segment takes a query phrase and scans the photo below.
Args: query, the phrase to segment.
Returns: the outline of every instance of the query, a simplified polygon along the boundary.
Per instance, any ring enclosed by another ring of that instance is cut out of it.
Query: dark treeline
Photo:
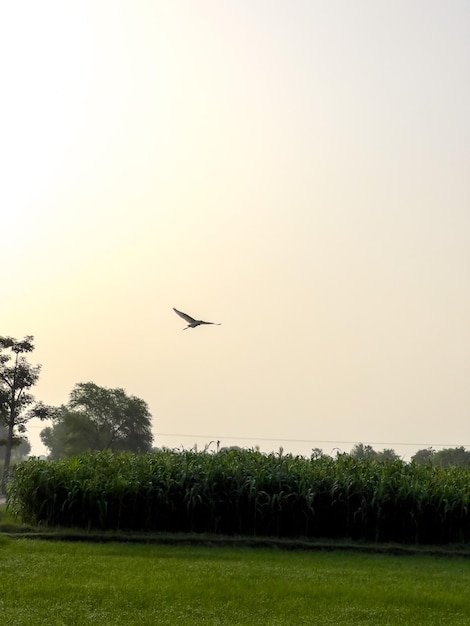
[[[452,448],[447,448],[437,451],[432,448],[428,448],[417,451],[411,458],[411,462],[422,465],[430,465],[438,467],[466,467],[470,468],[470,451],[467,451],[463,446]],[[384,461],[397,460],[401,457],[392,449],[384,449],[381,451],[376,451],[372,446],[359,443],[354,446],[349,454],[353,458],[363,460],[369,460]],[[315,449],[312,453],[316,456],[322,456],[323,452],[319,449]]]
[[[462,446],[458,447],[452,448],[447,448],[437,451],[431,448],[420,450],[412,457],[412,461],[419,464],[430,465],[441,467],[449,467],[453,466],[458,467],[470,468],[470,451],[468,451]]]

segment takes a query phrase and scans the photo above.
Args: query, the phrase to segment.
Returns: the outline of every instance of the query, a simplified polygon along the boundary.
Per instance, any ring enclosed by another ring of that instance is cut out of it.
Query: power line
[[[320,440],[280,438],[257,437],[212,435],[198,434],[185,434],[163,433],[156,433],[154,437],[197,438],[205,438],[215,440],[236,440],[255,441],[286,442],[290,443],[329,444],[348,444],[353,445],[358,443],[358,441]],[[470,444],[431,443],[415,442],[399,442],[361,441],[361,443],[368,445],[412,446],[441,447],[470,447]]]
[[[336,440],[320,440],[306,439],[284,438],[279,438],[236,436],[230,436],[199,434],[156,433],[154,437],[197,438],[201,438],[213,440],[227,440],[232,441],[236,440],[249,441],[261,441],[283,443],[325,444],[356,445],[359,440],[352,441]],[[369,445],[400,446],[415,446],[452,448],[455,447],[470,447],[470,444],[454,443],[418,442],[397,442],[375,441],[368,441],[360,440],[361,444]],[[41,425],[29,425],[28,428],[45,428]]]

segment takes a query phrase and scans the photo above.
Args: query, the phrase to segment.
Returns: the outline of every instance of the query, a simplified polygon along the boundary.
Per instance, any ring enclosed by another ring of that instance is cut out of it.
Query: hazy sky
[[[210,441],[306,454],[313,448],[349,450],[355,442],[372,442],[376,449],[392,447],[406,458],[427,444],[470,445],[470,5],[467,0],[329,0],[177,0],[18,1],[3,4],[0,13],[1,100],[0,109],[2,293],[0,335],[35,336],[36,349],[30,360],[44,366],[34,395],[48,404],[65,404],[75,383],[91,381],[105,387],[121,387],[148,402],[153,418],[156,445],[193,447]],[[223,325],[186,330],[172,307]],[[43,425],[34,422],[28,432],[35,455],[45,452],[38,435]]]

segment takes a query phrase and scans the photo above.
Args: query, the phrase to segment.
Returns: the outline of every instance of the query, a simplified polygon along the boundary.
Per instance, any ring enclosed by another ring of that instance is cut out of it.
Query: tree
[[[451,466],[462,467],[470,467],[470,451],[464,450],[466,449],[462,446],[454,448],[445,448],[439,451],[436,451],[431,448],[418,450],[411,460],[416,463],[432,465],[440,467],[447,467]]]
[[[109,389],[90,382],[77,384],[71,393],[69,403],[57,409],[53,426],[44,429],[40,434],[41,439],[50,452],[50,457],[54,459],[64,456],[70,457],[89,450],[96,451],[107,449],[117,451],[150,452],[152,443],[151,417],[147,404],[142,400],[134,396],[128,396],[123,389]]]
[[[454,448],[445,448],[437,452],[434,457],[435,464],[441,467],[455,466],[458,467],[470,467],[470,453],[462,446]]]
[[[399,455],[396,453],[394,449],[389,449],[385,448],[381,451],[377,453],[377,460],[386,461],[395,461],[400,459]]]
[[[411,457],[411,461],[417,464],[424,465],[434,465],[434,460],[435,450],[432,448],[423,449],[419,450]]]
[[[24,433],[26,429],[26,423],[33,417],[44,419],[49,417],[48,408],[41,403],[34,405],[34,398],[29,391],[37,382],[41,366],[34,366],[28,363],[24,355],[34,350],[33,336],[26,336],[21,342],[11,337],[0,337],[0,424],[6,428],[4,465],[1,484],[1,493],[5,493],[6,486],[11,460],[12,449],[18,433]]]
[[[351,457],[362,460],[369,460],[377,458],[377,453],[372,446],[363,444],[364,443],[357,443],[353,448],[350,453]]]
[[[400,458],[396,452],[392,449],[384,449],[378,453],[372,446],[358,443],[353,448],[350,453],[351,457],[362,460],[392,461],[398,460]]]

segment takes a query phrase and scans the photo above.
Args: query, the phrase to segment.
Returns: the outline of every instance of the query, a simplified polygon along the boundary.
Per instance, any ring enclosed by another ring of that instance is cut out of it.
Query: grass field
[[[470,560],[423,556],[396,556],[356,554],[345,552],[307,552],[267,549],[121,544],[117,543],[99,544],[14,540],[0,535],[0,622],[17,626],[56,625],[64,626],[97,624],[101,626],[136,625],[271,625],[391,625],[462,626],[470,624]]]

